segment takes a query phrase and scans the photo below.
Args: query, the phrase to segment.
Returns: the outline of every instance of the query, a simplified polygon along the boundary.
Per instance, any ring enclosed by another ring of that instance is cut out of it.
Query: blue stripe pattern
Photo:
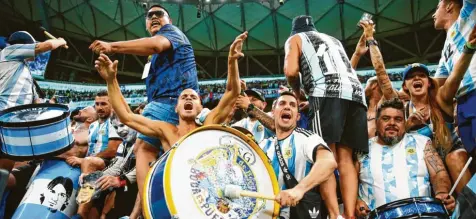
[[[26,128],[16,128],[0,127],[1,133],[2,131],[3,136],[14,137],[24,137],[37,136],[49,134],[53,132],[55,132],[66,129],[67,125],[65,121],[61,121],[47,126],[31,127],[30,129]],[[27,133],[29,129],[30,133]],[[69,118],[66,119],[69,120]]]
[[[396,179],[394,174],[392,170],[394,157],[391,148],[390,148],[386,146],[382,147],[382,164],[383,178],[385,186],[385,194],[386,202],[388,203],[393,201],[397,199],[395,195],[393,194],[392,193],[390,188],[396,188]]]
[[[2,147],[2,151],[6,153],[7,154],[15,156],[22,156],[43,155],[49,153],[54,152],[67,147],[68,146],[72,143],[74,139],[70,134],[65,137],[57,140],[42,144],[32,145],[30,148],[30,145],[26,146],[18,146],[3,144]],[[66,129],[65,132],[67,131]]]
[[[409,142],[405,145],[406,159],[406,163],[410,170],[409,175],[408,182],[408,186],[411,198],[412,197],[418,197],[419,193],[418,188],[419,188],[417,179],[419,163],[418,165],[418,156],[416,150],[416,140],[412,137],[410,137]]]

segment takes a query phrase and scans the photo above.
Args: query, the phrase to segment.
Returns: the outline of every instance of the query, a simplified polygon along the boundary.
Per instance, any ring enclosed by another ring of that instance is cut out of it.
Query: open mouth
[[[153,20],[151,24],[151,27],[156,27],[160,26],[160,22],[157,20]]]
[[[291,118],[291,114],[286,112],[284,112],[283,114],[282,112],[281,119],[284,121],[289,121]]]
[[[423,87],[423,83],[420,81],[417,81],[413,82],[413,87],[416,89],[421,89]]]
[[[184,104],[184,110],[192,110],[193,108],[193,104],[190,102],[188,102]]]

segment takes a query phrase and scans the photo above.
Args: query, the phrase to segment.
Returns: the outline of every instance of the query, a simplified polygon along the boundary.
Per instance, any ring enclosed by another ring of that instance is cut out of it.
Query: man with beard
[[[148,103],[143,112],[143,116],[150,119],[161,121],[176,125],[178,124],[178,116],[175,111],[177,100],[181,92],[186,89],[190,89],[195,90],[198,94],[198,81],[194,53],[193,49],[187,37],[176,26],[172,25],[171,15],[166,8],[157,4],[155,4],[149,7],[145,17],[146,29],[151,36],[135,40],[123,41],[109,43],[97,40],[88,47],[97,53],[115,53],[130,54],[144,56],[149,56],[149,62],[145,65],[142,78],[146,80],[147,99]],[[149,163],[155,160],[165,149],[160,140],[156,138],[139,134],[137,142],[134,150],[137,157],[137,174],[140,194],[149,167]]]
[[[111,159],[115,157],[117,149],[122,140],[112,126],[110,120],[112,113],[108,95],[106,91],[100,91],[95,98],[95,107],[98,117],[98,121],[93,122],[90,126],[89,129],[88,141],[89,147],[86,158],[82,158],[74,156],[68,157],[66,161],[73,166],[80,165],[82,173],[87,174],[97,170],[102,170],[108,165]],[[92,159],[95,157],[99,158],[101,159]]]
[[[271,164],[278,178],[280,188],[284,189],[274,199],[284,207],[281,209],[280,218],[290,219],[301,218],[299,213],[293,208],[285,208],[288,206],[296,206],[306,193],[307,202],[311,202],[314,206],[301,213],[305,213],[309,217],[309,210],[316,215],[310,218],[322,218],[322,210],[320,209],[321,199],[315,187],[325,182],[332,176],[337,164],[335,159],[330,149],[326,144],[323,139],[316,134],[304,129],[297,128],[297,121],[300,118],[298,101],[295,95],[290,92],[283,92],[277,100],[276,106],[274,112],[274,117],[276,132],[276,136],[266,139],[261,142],[260,146],[270,159]],[[291,178],[294,178],[297,184],[292,185]],[[335,194],[335,190],[323,191]],[[313,191],[312,196],[307,192],[311,190]],[[337,218],[337,215],[331,215],[331,218]]]
[[[403,104],[400,100],[396,99],[387,100],[382,103],[377,110],[376,120],[377,126],[377,136],[369,140],[369,154],[362,153],[358,155],[358,162],[356,162],[356,169],[359,170],[359,199],[356,206],[356,213],[360,216],[365,216],[371,211],[384,204],[398,200],[413,197],[430,197],[432,187],[436,198],[441,200],[450,212],[455,208],[455,201],[453,197],[448,195],[451,188],[451,182],[449,176],[441,159],[437,152],[433,147],[429,138],[418,134],[413,134],[405,133],[405,125],[404,108]]]

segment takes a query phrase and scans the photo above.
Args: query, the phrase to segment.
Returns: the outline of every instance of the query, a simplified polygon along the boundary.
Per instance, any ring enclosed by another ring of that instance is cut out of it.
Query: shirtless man
[[[130,109],[121,93],[119,85],[116,77],[118,60],[112,62],[106,55],[102,54],[95,63],[96,68],[102,77],[106,80],[111,103],[115,112],[119,118],[121,122],[130,127],[145,135],[159,138],[165,151],[168,150],[183,136],[198,127],[194,120],[203,108],[198,93],[192,89],[185,89],[180,95],[175,109],[179,116],[179,121],[178,125],[156,120],[152,120],[140,115],[134,114]],[[228,74],[226,90],[218,105],[208,115],[203,124],[205,125],[212,124],[219,124],[225,121],[235,102],[241,91],[238,69],[238,58],[245,56],[241,51],[243,42],[247,36],[247,31],[237,37],[230,48],[228,63]]]

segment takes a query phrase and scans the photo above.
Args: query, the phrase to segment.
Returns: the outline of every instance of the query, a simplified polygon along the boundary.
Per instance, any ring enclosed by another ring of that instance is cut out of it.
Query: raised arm
[[[211,124],[219,124],[224,122],[232,110],[234,106],[236,100],[240,94],[241,90],[239,74],[238,61],[239,58],[245,56],[242,52],[242,48],[243,42],[247,37],[248,32],[245,32],[236,37],[235,41],[231,44],[228,60],[228,72],[226,90],[222,98],[219,102],[217,106],[210,113],[205,120],[204,125]]]
[[[300,94],[301,89],[300,87],[299,60],[301,52],[301,40],[299,36],[295,35],[286,41],[285,49],[284,72],[287,79],[288,83],[291,87],[293,91],[297,96],[297,98],[299,101],[301,93]]]
[[[357,69],[358,64],[362,56],[363,56],[367,53],[369,49],[366,45],[366,40],[365,33],[363,33],[360,38],[356,46],[355,52],[353,54],[351,60],[351,65],[353,69]]]
[[[165,122],[155,121],[139,115],[132,113],[128,105],[123,101],[123,97],[117,80],[116,78],[118,61],[117,60],[113,62],[104,54],[100,54],[100,57],[95,62],[95,66],[101,76],[105,79],[107,83],[109,99],[114,110],[121,122],[128,126],[145,135],[154,137],[163,138],[164,136],[163,130],[171,127]]]
[[[451,187],[451,182],[449,176],[441,159],[437,152],[433,147],[430,140],[428,141],[425,147],[424,152],[424,157],[427,168],[430,176],[430,180],[436,197],[444,202],[448,210],[452,211],[455,206],[453,197],[448,198]]]
[[[393,88],[390,80],[386,71],[383,58],[378,46],[371,43],[369,46],[372,64],[375,70],[379,86],[382,91],[383,95],[386,100],[389,100],[393,98],[398,98],[397,92]],[[367,42],[370,40],[374,40],[374,26],[373,22],[364,21],[359,24],[364,28],[364,32],[365,38]]]
[[[455,97],[461,82],[463,80],[464,76],[468,69],[470,63],[471,63],[475,50],[469,48],[476,48],[476,28],[475,26],[470,34],[468,41],[463,52],[458,60],[455,65],[452,72],[449,75],[445,82],[440,88],[437,95],[437,100],[440,107],[444,110],[447,115],[453,115],[453,98]]]
[[[106,42],[97,40],[92,43],[89,47],[93,52],[100,53],[117,53],[138,55],[145,56],[160,53],[169,49],[173,47],[171,43],[166,37],[159,35],[154,36],[142,38],[134,40],[113,42],[111,43]]]

